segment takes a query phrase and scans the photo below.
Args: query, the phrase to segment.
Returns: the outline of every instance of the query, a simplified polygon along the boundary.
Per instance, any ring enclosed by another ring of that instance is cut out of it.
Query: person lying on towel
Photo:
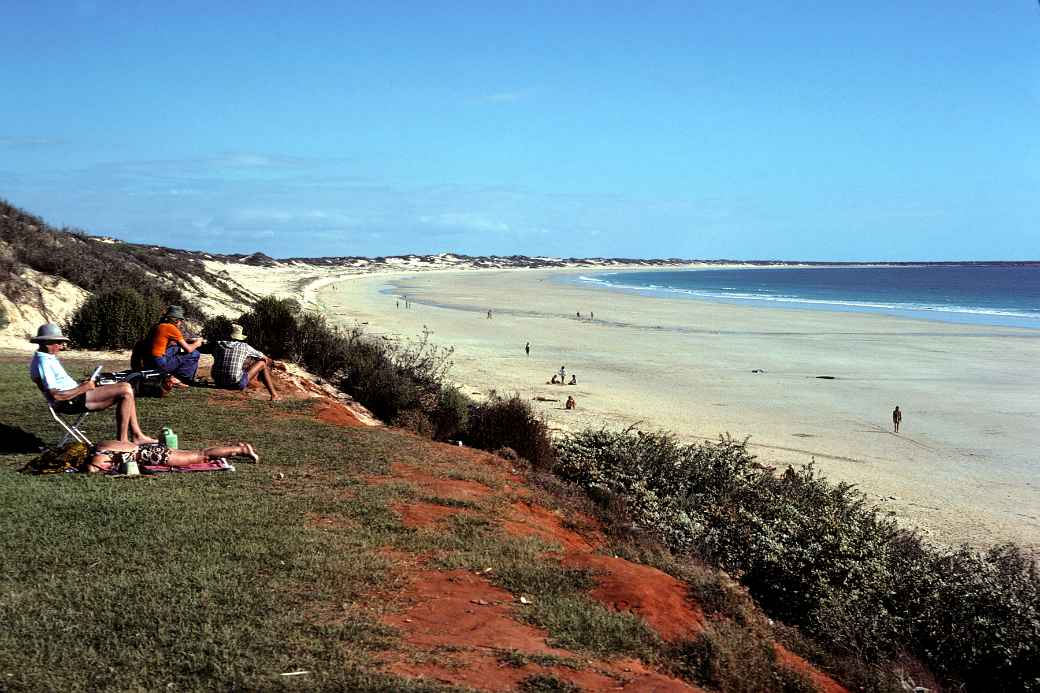
[[[113,440],[97,442],[87,455],[80,471],[90,473],[110,473],[118,469],[122,463],[133,460],[141,467],[157,466],[170,467],[181,467],[223,461],[226,465],[226,458],[246,458],[254,463],[259,463],[259,456],[251,444],[244,442],[206,448],[202,450],[184,450],[172,449],[162,445],[150,445],[140,446]]]

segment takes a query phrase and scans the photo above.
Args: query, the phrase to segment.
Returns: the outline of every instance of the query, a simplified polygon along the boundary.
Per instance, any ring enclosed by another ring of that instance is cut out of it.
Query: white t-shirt
[[[50,393],[51,390],[67,390],[77,388],[79,383],[69,376],[56,356],[46,352],[36,351],[29,366],[29,373],[34,382],[39,382],[43,383],[48,400],[53,402],[53,398]]]

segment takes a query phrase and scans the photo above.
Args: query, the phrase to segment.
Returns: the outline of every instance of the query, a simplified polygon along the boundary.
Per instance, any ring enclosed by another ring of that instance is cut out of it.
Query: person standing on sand
[[[565,366],[563,365],[562,364],[559,370],[559,378],[560,384],[564,384],[566,382],[565,373]]]
[[[894,430],[895,433],[898,433],[902,419],[902,413],[898,404],[892,412],[892,418]]]
[[[525,346],[525,352],[528,357],[530,354],[530,344],[528,341]]]

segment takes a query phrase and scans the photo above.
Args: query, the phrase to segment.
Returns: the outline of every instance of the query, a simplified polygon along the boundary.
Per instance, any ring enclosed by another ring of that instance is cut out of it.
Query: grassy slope
[[[285,425],[271,426],[271,405],[236,400],[233,407],[206,404],[210,393],[195,390],[183,396],[142,402],[142,423],[151,432],[166,424],[179,431],[182,448],[236,439],[253,440],[272,464],[228,474],[205,474],[121,481],[97,477],[32,477],[13,473],[31,454],[11,454],[4,444],[0,466],[0,688],[19,690],[155,689],[173,682],[175,690],[299,688],[279,673],[310,669],[305,688],[411,689],[374,671],[369,655],[392,642],[392,632],[359,610],[316,619],[312,610],[350,602],[388,580],[386,561],[375,551],[401,531],[376,492],[359,493],[348,509],[336,500],[358,484],[357,475],[386,472],[388,460],[407,451],[408,439],[383,430],[346,430],[294,415],[292,402],[278,408]],[[19,362],[0,363],[0,382],[4,382],[0,422],[54,441],[55,429]],[[307,515],[347,511],[364,531],[319,530],[306,526]],[[86,429],[93,439],[110,437],[111,413],[89,416]],[[289,481],[277,483],[271,478],[274,468],[287,473]]]
[[[588,596],[595,572],[564,565],[543,539],[504,534],[500,521],[518,496],[531,497],[507,472],[451,448],[387,429],[344,428],[314,420],[308,402],[266,403],[233,394],[194,389],[168,398],[140,402],[142,424],[148,432],[172,425],[185,449],[241,439],[252,441],[265,457],[260,468],[241,464],[236,474],[179,475],[128,480],[86,476],[34,477],[13,472],[32,456],[32,435],[53,443],[57,431],[25,373],[25,356],[0,358],[0,601],[0,690],[22,690],[176,690],[454,690],[428,680],[396,678],[389,670],[466,683],[462,670],[489,656],[492,671],[510,673],[500,680],[469,683],[522,689],[580,679],[632,683],[630,656],[661,670],[684,671],[667,646],[640,618],[608,609]],[[556,657],[501,647],[417,646],[403,619],[402,595],[427,571],[461,570],[513,595],[537,595],[532,603],[488,606],[541,629]],[[394,476],[405,467],[448,480],[471,480],[496,493],[462,501]],[[406,526],[398,510],[409,503],[438,506],[453,512],[442,524],[421,528]],[[109,437],[114,420],[109,412],[88,416],[86,431],[95,440]],[[64,359],[73,375],[89,372],[94,362]],[[778,668],[767,661],[759,675],[776,677]],[[311,673],[290,679],[279,674],[299,670]],[[400,630],[384,625],[397,612]],[[439,663],[437,672],[422,671],[431,659]]]

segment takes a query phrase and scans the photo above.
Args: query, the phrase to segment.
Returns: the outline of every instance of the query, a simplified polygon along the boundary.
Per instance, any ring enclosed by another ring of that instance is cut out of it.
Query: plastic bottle
[[[178,445],[178,438],[172,429],[168,427],[162,428],[163,442],[165,446],[171,449],[177,449]]]

